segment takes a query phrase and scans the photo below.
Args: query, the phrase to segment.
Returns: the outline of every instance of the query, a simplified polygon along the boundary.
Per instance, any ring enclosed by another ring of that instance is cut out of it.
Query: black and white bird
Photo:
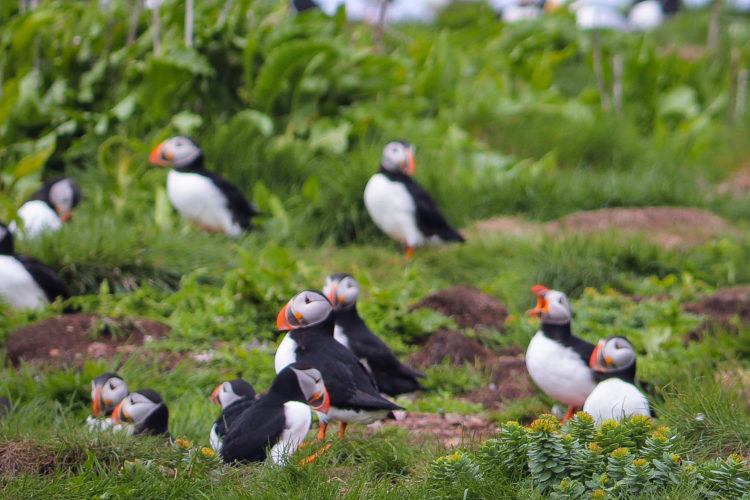
[[[115,408],[112,413],[112,424],[123,424],[128,432],[134,435],[169,435],[168,428],[169,411],[161,396],[155,391],[151,389],[144,389],[130,393]]]
[[[76,181],[68,177],[63,177],[47,181],[18,209],[18,216],[21,221],[20,228],[15,222],[11,222],[9,228],[20,237],[34,238],[46,232],[58,231],[63,224],[72,218],[72,211],[80,202],[82,198],[82,192]]]
[[[365,188],[364,195],[365,206],[374,223],[387,235],[404,246],[408,257],[413,256],[414,248],[430,243],[453,242],[464,242],[464,238],[457,230],[450,226],[429,193],[412,178],[415,170],[414,147],[409,142],[395,141],[387,144],[384,148],[379,171],[371,177]]]
[[[111,416],[115,408],[129,393],[128,387],[125,381],[117,374],[108,372],[97,377],[91,382],[92,415],[87,418],[87,424],[90,430],[105,430],[113,427]]]
[[[373,376],[381,392],[391,396],[395,396],[423,389],[417,377],[425,377],[422,373],[402,364],[388,346],[370,330],[359,314],[357,308],[357,301],[360,291],[359,283],[349,274],[338,273],[328,276],[323,289],[323,293],[333,305],[335,321],[334,338],[352,351]]]
[[[254,404],[256,395],[255,391],[251,384],[242,379],[236,379],[222,383],[216,387],[211,396],[211,401],[220,406],[222,411],[212,427],[209,438],[211,446],[217,453],[220,452],[224,436],[234,420],[238,416],[245,410]]]
[[[67,287],[54,271],[36,259],[15,254],[13,235],[5,224],[0,221],[0,302],[4,302],[16,309],[39,309],[54,301],[57,297],[68,298],[70,295]]]
[[[650,406],[647,398],[635,384],[636,366],[636,353],[634,347],[626,338],[619,336],[612,336],[599,341],[591,357],[590,364],[599,382],[587,398],[582,409],[593,417],[597,425],[608,419],[613,419],[619,421],[626,417],[637,415],[651,416]]]
[[[239,189],[221,176],[204,168],[204,153],[192,139],[182,136],[177,136],[162,142],[150,153],[149,162],[157,166],[171,167],[167,180],[167,195],[173,206],[183,217],[209,232],[221,232],[231,237],[239,237],[242,232],[251,230],[251,218],[259,214],[257,208],[249,202]]]
[[[564,420],[569,419],[578,410],[582,408],[584,403],[596,384],[594,374],[589,364],[595,346],[573,335],[571,330],[572,310],[567,296],[562,292],[548,289],[540,285],[535,285],[532,290],[536,296],[537,304],[528,314],[541,319],[541,328],[532,339],[526,351],[526,363],[529,374],[540,389],[554,399],[568,405],[568,410]]]
[[[303,291],[294,296],[280,311],[277,318],[277,326],[279,330],[288,332],[278,348],[275,357],[275,368],[277,373],[292,363],[299,362],[308,364],[319,370],[325,379],[330,396],[331,407],[327,414],[318,414],[321,423],[318,440],[324,439],[329,421],[339,421],[341,424],[338,435],[342,439],[348,423],[370,423],[387,417],[394,411],[402,408],[381,396],[374,378],[351,351],[334,339],[334,318],[332,305],[322,294],[312,291]]]
[[[267,393],[243,411],[235,418],[225,434],[220,453],[223,460],[228,463],[239,461],[264,461],[268,453],[275,464],[284,465],[304,440],[309,431],[312,420],[311,407],[318,412],[324,414],[328,411],[330,403],[329,396],[321,374],[318,370],[306,365],[296,363],[288,366],[279,372]]]

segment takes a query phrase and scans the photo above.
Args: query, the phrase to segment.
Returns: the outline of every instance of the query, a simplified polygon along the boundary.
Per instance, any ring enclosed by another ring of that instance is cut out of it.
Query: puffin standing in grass
[[[18,215],[22,222],[21,228],[16,227],[15,222],[11,222],[9,229],[20,236],[28,238],[34,238],[48,231],[56,231],[72,218],[72,211],[80,203],[82,196],[80,187],[72,178],[64,177],[47,181],[18,209]]]
[[[240,461],[264,461],[268,453],[275,464],[284,465],[304,440],[309,431],[312,420],[311,407],[318,412],[324,414],[329,410],[330,402],[329,395],[320,371],[304,364],[294,363],[279,372],[267,393],[239,414],[230,425],[224,437],[220,453],[225,463]]]
[[[560,291],[550,290],[539,284],[531,288],[537,299],[537,305],[528,315],[540,318],[541,328],[532,339],[526,351],[526,363],[529,374],[540,389],[554,399],[568,405],[568,410],[563,420],[568,420],[575,412],[581,408],[596,384],[594,373],[588,365],[595,347],[594,345],[574,336],[571,331],[572,310],[566,295]]]
[[[220,406],[222,411],[212,427],[210,434],[210,443],[215,452],[220,452],[223,438],[227,430],[235,419],[245,410],[254,404],[256,395],[255,391],[251,384],[242,379],[237,379],[225,382],[216,387],[210,398],[212,402]]]
[[[405,246],[407,258],[412,258],[415,248],[429,243],[454,242],[464,242],[464,238],[457,230],[450,226],[429,193],[412,178],[415,170],[414,148],[412,144],[402,141],[395,141],[387,144],[384,148],[379,171],[371,177],[365,188],[364,195],[365,206],[374,223],[387,235]]]
[[[124,424],[129,433],[136,435],[162,435],[169,436],[168,427],[169,414],[168,409],[161,396],[155,391],[151,389],[143,389],[129,394],[115,407],[112,413],[112,424]]]
[[[371,331],[359,315],[357,309],[357,301],[360,291],[359,283],[349,274],[339,273],[328,276],[322,292],[333,305],[335,321],[334,339],[352,351],[373,376],[380,391],[390,396],[395,396],[423,389],[417,378],[425,376],[421,373],[402,364],[388,346]]]
[[[5,302],[15,309],[39,309],[52,302],[58,297],[65,299],[70,296],[67,287],[51,269],[36,259],[15,254],[13,236],[7,226],[0,221],[0,302]]]
[[[590,359],[590,365],[595,374],[596,379],[600,381],[589,395],[583,406],[583,410],[593,417],[597,425],[608,419],[613,419],[619,421],[626,417],[637,415],[652,417],[648,400],[635,384],[636,366],[636,352],[632,345],[626,338],[619,336],[612,336],[599,341]]]
[[[287,366],[296,362],[306,363],[319,370],[325,379],[330,396],[330,409],[326,414],[318,413],[320,420],[319,441],[325,438],[328,421],[340,421],[339,438],[343,438],[348,423],[370,423],[387,417],[394,411],[402,408],[381,396],[374,378],[351,351],[334,339],[334,318],[332,305],[322,294],[312,291],[303,291],[294,296],[280,311],[277,318],[278,330],[288,332],[277,350],[275,357],[275,368],[278,373]]]
[[[234,238],[251,229],[251,218],[259,214],[257,208],[249,202],[239,189],[221,176],[208,170],[204,166],[203,152],[193,140],[182,135],[163,141],[150,153],[149,162],[154,165],[171,168],[167,181],[167,194],[173,206],[183,217],[209,232],[221,232]]]
[[[90,430],[105,430],[111,428],[113,424],[111,416],[115,408],[129,393],[127,384],[121,377],[114,373],[107,372],[97,377],[91,382],[92,415],[87,418],[87,424]]]

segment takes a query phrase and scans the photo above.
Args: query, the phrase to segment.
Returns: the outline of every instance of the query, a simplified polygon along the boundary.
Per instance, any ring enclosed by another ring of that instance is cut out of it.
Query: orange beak
[[[316,411],[323,413],[328,413],[330,406],[330,397],[328,391],[324,388],[322,394],[318,393],[314,394],[311,400],[308,401],[308,404]]]
[[[70,211],[61,211],[63,212],[59,212],[59,217],[62,222],[65,223],[69,222],[72,218],[72,212]]]
[[[548,303],[544,297],[548,289],[542,285],[534,285],[531,290],[536,295],[537,299],[537,303],[535,307],[527,312],[527,316],[532,317],[540,318],[548,312]]]
[[[163,143],[162,143],[152,150],[149,157],[149,163],[155,165],[164,167],[169,166],[173,156],[169,153],[164,154],[163,149]]]
[[[406,169],[406,173],[411,176],[412,174],[413,176],[416,169],[416,166],[413,148],[410,148],[408,152],[407,164]]]
[[[280,311],[277,316],[277,329],[280,331],[289,331],[294,329],[295,327],[288,322],[287,316],[287,312],[290,304],[286,304]]]
[[[95,389],[92,404],[93,402],[93,417],[99,417],[102,409],[101,406],[101,387],[97,386]]]
[[[219,395],[220,391],[223,386],[223,383],[221,384],[215,388],[210,397],[211,402],[220,406],[222,404],[219,400]]]
[[[115,407],[112,413],[112,422],[115,423],[121,423],[122,421],[123,416],[121,415],[122,411],[122,407],[124,400],[123,400]]]
[[[599,362],[599,355],[604,343],[603,341],[598,342],[591,355],[589,361],[589,365],[592,370],[599,371],[603,371],[603,368]]]
[[[330,303],[334,305],[336,304],[337,300],[337,295],[336,293],[338,285],[336,284],[332,284],[329,292],[327,297]]]

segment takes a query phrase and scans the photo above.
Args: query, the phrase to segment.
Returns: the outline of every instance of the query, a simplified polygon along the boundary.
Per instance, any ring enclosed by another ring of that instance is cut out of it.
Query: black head
[[[166,140],[159,144],[151,153],[149,157],[149,162],[154,165],[188,170],[192,168],[202,166],[203,162],[203,152],[196,142],[191,138],[184,136],[177,136]]]
[[[356,305],[360,292],[360,288],[359,284],[351,275],[344,273],[338,273],[327,276],[323,289],[323,293],[327,298],[336,310],[350,309]]]
[[[308,404],[315,410],[326,414],[330,406],[330,399],[320,372],[312,366],[300,363],[292,363],[279,372],[268,392],[269,396],[282,401],[296,401]]]
[[[39,200],[44,202],[52,208],[64,223],[72,218],[72,210],[79,205],[82,199],[82,192],[80,186],[74,179],[67,177],[59,177],[45,182],[42,187],[31,196],[30,200]]]
[[[2,222],[0,222],[0,255],[14,255],[14,243],[13,236],[8,227]]]
[[[331,318],[333,309],[331,304],[326,297],[317,291],[305,290],[294,296],[280,311],[277,317],[277,327],[279,331],[293,331],[320,324]]]
[[[113,410],[112,419],[114,423],[128,423],[133,425],[135,434],[167,434],[168,420],[169,415],[167,407],[162,398],[157,392],[151,389],[143,389],[130,394]]]
[[[590,363],[591,369],[595,372],[597,379],[602,380],[608,378],[617,377],[630,382],[634,382],[636,371],[636,353],[634,347],[625,337],[619,336],[611,336],[599,341],[591,356]]]

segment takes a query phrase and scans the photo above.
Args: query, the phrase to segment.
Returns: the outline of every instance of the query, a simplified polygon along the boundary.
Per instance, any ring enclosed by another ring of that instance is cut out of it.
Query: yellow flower
[[[583,411],[578,411],[574,416],[574,418],[576,418],[581,421],[587,423],[591,423],[594,421],[593,420],[592,416],[587,413]]]
[[[543,415],[537,419],[532,422],[530,426],[531,430],[535,432],[553,433],[558,430],[560,426],[559,422],[555,418],[554,420],[548,419]]]
[[[602,489],[597,489],[592,492],[591,497],[592,499],[599,500],[606,498],[606,492]]]
[[[206,447],[202,447],[200,450],[201,454],[205,457],[210,458],[217,456],[216,455],[215,451],[213,449]]]
[[[646,459],[641,458],[637,458],[633,460],[633,465],[640,468],[646,466],[648,462]]]
[[[610,455],[614,458],[623,458],[629,455],[629,449],[624,447],[622,447],[615,449]]]
[[[588,449],[592,452],[598,454],[603,452],[602,448],[598,443],[594,442],[590,442],[588,445]]]
[[[187,449],[191,447],[192,446],[192,442],[187,439],[183,438],[179,438],[175,440],[175,444],[179,447],[183,449]]]

